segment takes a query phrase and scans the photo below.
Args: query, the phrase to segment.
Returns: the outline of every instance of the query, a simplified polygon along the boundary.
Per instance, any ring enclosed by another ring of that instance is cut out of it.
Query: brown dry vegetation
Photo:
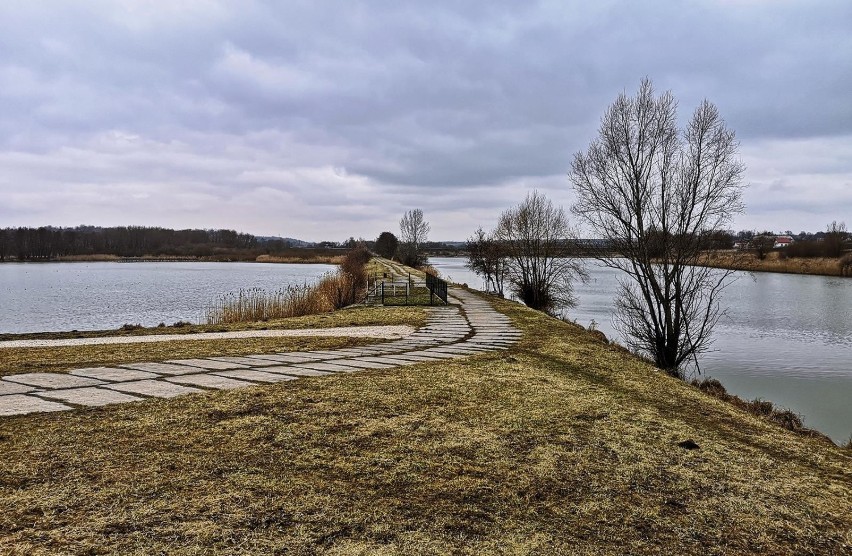
[[[462,360],[294,381],[281,384],[65,413],[0,419],[0,554],[88,553],[156,554],[843,554],[852,549],[852,457],[821,439],[801,437],[711,397],[572,326],[506,301],[494,301],[526,334],[516,348]],[[696,450],[678,445],[692,439]]]
[[[345,257],[343,254],[313,254],[306,250],[304,254],[297,251],[281,256],[264,254],[257,257],[255,262],[270,263],[295,263],[318,264],[341,264]]]
[[[706,253],[701,260],[701,264],[711,267],[735,270],[815,275],[834,276],[843,276],[843,264],[842,259],[821,257],[813,258],[781,258],[778,252],[772,252],[767,254],[765,259],[761,260],[753,253],[742,251],[717,251]]]

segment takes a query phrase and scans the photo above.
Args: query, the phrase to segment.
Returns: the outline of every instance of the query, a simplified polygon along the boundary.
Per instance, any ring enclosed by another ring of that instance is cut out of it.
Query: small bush
[[[718,379],[706,378],[700,381],[693,379],[692,384],[701,390],[715,397],[723,399],[727,399],[728,395],[726,389]]]
[[[690,380],[691,384],[706,393],[760,417],[773,422],[788,430],[808,436],[817,436],[829,439],[821,433],[805,427],[802,417],[789,409],[775,407],[771,401],[759,399],[745,400],[735,395],[729,394],[721,382],[715,379],[706,378],[700,381],[696,379]]]
[[[144,327],[140,324],[131,324],[127,323],[122,325],[119,329],[119,330],[124,331],[133,331],[138,330],[143,328]]]
[[[840,259],[839,263],[840,269],[840,275],[845,276],[852,277],[852,253],[848,253]]]

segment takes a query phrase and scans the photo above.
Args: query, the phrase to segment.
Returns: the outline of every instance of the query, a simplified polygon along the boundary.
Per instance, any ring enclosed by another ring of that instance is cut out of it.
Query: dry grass
[[[365,272],[365,266],[372,257],[364,246],[350,250],[341,262],[341,266],[335,271],[324,274],[316,284],[289,285],[270,294],[259,288],[242,289],[235,294],[225,294],[206,310],[206,324],[218,324],[257,321],[301,316],[328,312],[344,308],[363,300],[367,278]]]
[[[222,296],[205,310],[205,320],[208,325],[245,322],[263,321],[330,312],[335,308],[323,292],[323,284],[336,278],[331,275],[326,275],[316,284],[289,285],[274,292],[267,292],[261,288],[241,289],[236,293],[230,293]]]
[[[116,255],[104,254],[95,254],[91,255],[70,255],[57,257],[56,260],[62,262],[113,262],[121,260],[121,257]]]
[[[509,351],[448,362],[295,381],[285,384],[65,413],[0,419],[0,553],[249,554],[844,554],[852,542],[852,457],[819,439],[800,437],[710,397],[591,337],[583,330],[505,301],[493,300],[526,332],[522,344]],[[678,446],[690,438],[698,449]]]
[[[701,263],[706,266],[717,268],[761,272],[772,272],[798,274],[833,276],[843,276],[843,266],[840,259],[832,258],[790,258],[782,259],[777,252],[768,253],[765,259],[759,260],[754,253],[737,251],[708,252],[702,259]]]
[[[307,252],[304,256],[297,252],[293,254],[285,256],[279,256],[264,254],[257,257],[255,262],[268,263],[283,263],[328,264],[341,264],[346,256],[342,255],[320,255]]]

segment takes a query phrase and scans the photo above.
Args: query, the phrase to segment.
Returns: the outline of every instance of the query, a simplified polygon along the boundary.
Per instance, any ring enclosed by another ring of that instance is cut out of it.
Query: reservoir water
[[[207,307],[219,296],[249,288],[259,288],[272,292],[291,284],[311,283],[317,281],[321,275],[336,268],[332,265],[313,264],[228,263],[206,262],[153,262],[135,263],[96,262],[88,263],[0,263],[0,333],[114,329],[128,323],[155,326],[160,323],[172,324],[177,321],[200,322]]]
[[[802,415],[806,425],[826,433],[838,442],[846,441],[852,434],[852,279],[844,278],[765,273],[736,273],[735,280],[725,291],[722,302],[728,313],[715,328],[713,351],[700,358],[702,375],[719,379],[729,391],[745,398],[761,398],[789,408]],[[621,341],[612,324],[613,301],[617,283],[617,272],[590,261],[588,267],[590,278],[588,284],[577,283],[575,288],[579,301],[578,306],[567,313],[569,318],[586,327],[592,322],[611,339]],[[430,263],[444,276],[456,282],[464,282],[475,288],[482,288],[482,280],[464,267],[465,260],[461,258],[431,258]]]

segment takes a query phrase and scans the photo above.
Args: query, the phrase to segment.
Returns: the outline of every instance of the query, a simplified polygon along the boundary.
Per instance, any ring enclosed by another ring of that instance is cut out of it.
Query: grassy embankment
[[[815,275],[834,276],[844,276],[844,259],[822,257],[808,258],[781,258],[779,252],[772,252],[767,254],[765,259],[761,260],[754,253],[742,251],[715,251],[706,253],[700,262],[705,266],[735,270]],[[845,275],[850,275],[848,269]]]
[[[799,436],[721,402],[570,325],[506,301],[494,302],[525,333],[522,341],[509,351],[388,370],[303,379],[293,382],[73,412],[4,418],[0,427],[0,553],[250,554],[269,553],[316,554],[625,554],[842,554],[852,549],[852,457],[821,439]],[[690,438],[698,449],[678,446]],[[382,316],[388,307],[366,310]]]

